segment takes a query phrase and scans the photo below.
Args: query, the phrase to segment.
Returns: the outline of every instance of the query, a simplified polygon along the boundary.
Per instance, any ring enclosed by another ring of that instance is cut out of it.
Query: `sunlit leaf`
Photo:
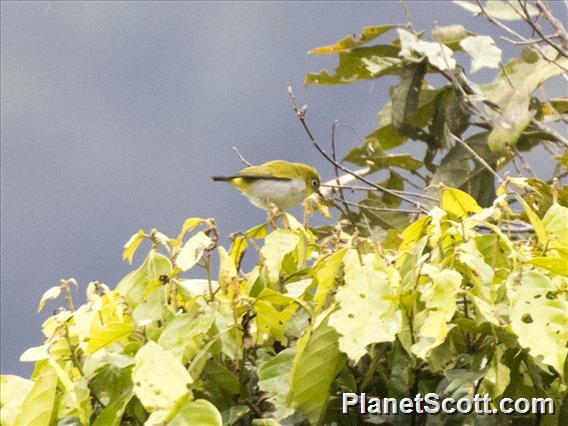
[[[274,405],[276,409],[274,416],[278,419],[285,418],[293,413],[293,409],[286,406],[286,401],[289,391],[290,375],[295,354],[294,348],[288,348],[259,366],[258,373],[259,380],[258,385],[261,391],[268,393],[270,396],[270,400]]]
[[[14,375],[0,375],[0,408],[0,424],[8,426],[15,424],[16,417],[20,411],[21,406],[31,388],[34,386],[34,382]]]
[[[454,0],[454,3],[471,12],[480,15],[485,11],[490,17],[502,20],[522,20],[526,15],[520,5],[516,1],[496,0],[487,0],[483,6],[483,10],[479,5],[472,1]],[[523,4],[527,11],[529,17],[535,17],[538,13],[538,9],[528,2],[524,2]]]
[[[554,203],[546,213],[542,220],[542,224],[548,235],[553,239],[558,241],[563,246],[568,246],[568,208],[556,203]]]
[[[279,282],[278,281],[281,269],[281,265],[284,258],[287,254],[294,250],[300,241],[299,237],[294,231],[279,229],[269,234],[265,240],[265,244],[260,251],[265,266],[268,272],[268,277],[271,283]]]
[[[568,276],[568,257],[532,257],[527,263],[546,269],[556,274]]]
[[[51,424],[50,420],[54,417],[54,406],[56,398],[56,392],[58,380],[56,372],[53,369],[46,361],[42,361],[39,372],[35,378],[34,383],[28,392],[21,404],[21,408],[14,423],[17,425],[28,426],[46,425]]]
[[[454,50],[460,49],[460,41],[472,34],[468,32],[463,25],[449,25],[447,26],[435,26],[432,30],[432,38],[436,41],[444,44]]]
[[[339,341],[341,351],[347,354],[350,359],[357,360],[365,355],[367,345],[379,342],[393,341],[402,324],[401,313],[394,299],[395,290],[389,281],[386,273],[381,270],[374,254],[360,254],[352,249],[347,252],[344,258],[345,278],[345,285],[339,288],[336,295],[336,299],[339,304],[339,309],[330,316],[329,324],[341,334]]]
[[[172,420],[168,422],[168,426],[183,426],[187,425],[206,426],[222,426],[223,424],[221,415],[216,407],[208,401],[203,399],[199,399],[192,401],[187,401],[181,408],[176,416]]]
[[[488,36],[471,36],[464,39],[460,42],[460,46],[471,56],[472,60],[470,71],[472,74],[484,67],[497,69],[501,61],[502,51],[495,44],[494,40]]]
[[[153,341],[149,341],[136,353],[135,360],[136,362],[132,372],[132,379],[134,383],[134,392],[144,406],[151,411],[158,408],[167,408],[172,406],[180,399],[187,395],[188,391],[188,385],[193,382],[188,372],[177,358],[172,354]]]
[[[512,273],[507,282],[507,292],[510,303],[510,313],[512,329],[518,337],[519,342],[522,347],[527,348],[533,357],[541,359],[543,363],[552,366],[562,377],[564,374],[564,365],[568,352],[568,305],[565,295],[560,294],[556,297],[549,298],[549,294],[555,294],[558,290],[547,276],[533,271],[521,273]]]
[[[212,240],[203,232],[199,232],[188,240],[181,249],[176,258],[175,263],[182,271],[185,271],[192,268],[201,258],[205,252],[212,244]]]
[[[477,203],[475,199],[468,194],[455,188],[444,188],[442,192],[442,196],[440,204],[441,208],[445,210],[447,213],[452,214],[461,218],[467,217],[468,213],[476,213],[482,210],[481,208]]]
[[[123,259],[128,261],[129,264],[131,264],[134,255],[142,241],[145,235],[144,231],[141,229],[135,234],[134,234],[124,246],[123,253]]]
[[[59,286],[54,286],[45,291],[42,296],[38,305],[37,313],[40,313],[44,307],[48,300],[52,300],[57,298],[61,292],[62,288],[58,285]]]
[[[438,42],[428,42],[420,39],[415,35],[403,29],[398,28],[398,32],[400,37],[401,47],[400,55],[401,57],[415,62],[423,56],[425,56],[430,64],[441,70],[453,70],[456,65],[456,61],[453,57],[453,51],[445,45]]]
[[[186,233],[191,231],[200,225],[206,222],[205,219],[199,218],[189,218],[184,221],[182,228],[178,237],[177,236],[178,241],[181,241]]]
[[[364,27],[361,33],[357,36],[353,36],[351,35],[346,37],[337,43],[333,45],[326,46],[315,48],[309,51],[308,54],[325,54],[336,53],[351,49],[365,44],[386,32],[397,27],[397,25],[381,25],[379,26],[372,26]]]

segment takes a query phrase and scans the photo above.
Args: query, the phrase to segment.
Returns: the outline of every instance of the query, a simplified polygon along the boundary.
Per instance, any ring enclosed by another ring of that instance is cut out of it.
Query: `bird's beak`
[[[316,194],[323,200],[327,199],[326,198],[322,193],[319,188],[315,190]]]

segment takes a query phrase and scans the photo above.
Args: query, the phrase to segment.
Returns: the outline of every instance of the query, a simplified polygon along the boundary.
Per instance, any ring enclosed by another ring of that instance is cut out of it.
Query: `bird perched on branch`
[[[230,176],[215,176],[211,178],[215,181],[222,181],[229,182],[248,198],[251,203],[257,207],[266,210],[271,210],[274,206],[283,211],[288,210],[300,203],[311,194],[316,193],[321,196],[319,188],[320,184],[320,177],[316,169],[306,164],[289,162],[281,160],[274,160],[261,165],[247,167]]]

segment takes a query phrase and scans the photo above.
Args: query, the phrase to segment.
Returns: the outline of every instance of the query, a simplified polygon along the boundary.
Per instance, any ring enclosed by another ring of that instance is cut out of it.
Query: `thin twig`
[[[338,186],[324,183],[319,186],[334,188],[341,188],[356,191],[374,191],[374,189],[372,188],[362,186],[340,185]],[[399,194],[411,196],[418,198],[426,199],[432,201],[439,201],[435,198],[430,196],[411,192],[408,191],[394,190],[393,191]]]
[[[345,201],[345,197],[342,189],[340,183],[341,183],[339,173],[339,167],[334,163],[334,170],[336,178],[336,182],[338,186],[338,191],[340,198],[340,200],[343,204],[345,209],[346,215],[348,219],[354,227],[356,225],[354,220],[352,217],[352,212],[349,207],[349,206]],[[332,124],[331,140],[332,156],[335,163],[337,163],[336,148],[336,126],[338,122],[334,121]]]
[[[304,129],[311,143],[326,160],[335,165],[344,172],[353,176],[357,179],[378,190],[396,197],[416,207],[425,213],[428,211],[418,202],[401,195],[388,188],[382,186],[374,183],[364,177],[357,174],[340,163],[336,162],[317,142],[314,137],[305,120],[306,106],[301,109],[297,107],[296,100],[291,87],[289,87],[288,92],[292,103],[292,107]]]
[[[420,212],[417,210],[412,210],[400,208],[394,208],[380,207],[370,206],[363,204],[354,202],[346,201],[344,201],[348,204],[352,206],[357,207],[361,209],[365,209],[374,211],[387,212],[392,212],[410,214],[416,214]]]
[[[413,20],[405,0],[400,0],[404,13],[407,18],[407,26],[411,33],[416,34],[415,28],[414,28],[413,24]]]
[[[253,166],[253,164],[248,161],[244,158],[240,152],[237,147],[233,146],[232,148],[235,153],[236,153],[240,160],[242,162],[249,167]]]
[[[466,150],[470,152],[479,163],[485,168],[502,184],[503,180],[480,155],[471,148],[467,143],[457,136],[451,133],[452,138],[463,146]]]

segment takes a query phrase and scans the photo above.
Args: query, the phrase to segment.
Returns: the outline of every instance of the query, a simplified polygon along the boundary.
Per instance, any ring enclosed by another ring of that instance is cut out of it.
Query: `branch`
[[[314,137],[305,120],[306,106],[302,107],[301,109],[297,107],[296,100],[291,87],[289,87],[288,92],[292,103],[292,107],[304,129],[311,143],[325,159],[346,173],[374,188],[384,193],[386,193],[396,197],[416,207],[424,213],[428,212],[420,203],[397,193],[390,189],[374,183],[364,177],[357,174],[336,161],[318,144]]]
[[[467,143],[457,136],[451,133],[452,138],[457,142],[461,144],[466,150],[470,152],[479,163],[485,168],[502,184],[503,180],[490,166],[481,156],[470,147]]]
[[[236,153],[240,160],[242,162],[249,167],[253,166],[253,164],[248,161],[244,158],[240,152],[237,147],[233,146],[232,148],[235,153]]]
[[[345,198],[340,182],[339,170],[338,166],[334,163],[334,170],[336,178],[336,182],[338,186],[338,190],[340,198],[340,200],[344,206],[346,215],[353,226],[356,226],[355,222],[352,217],[352,213],[350,209],[348,204],[345,202]],[[334,121],[332,125],[331,143],[332,153],[332,158],[335,163],[337,163],[335,138],[337,121]]]

